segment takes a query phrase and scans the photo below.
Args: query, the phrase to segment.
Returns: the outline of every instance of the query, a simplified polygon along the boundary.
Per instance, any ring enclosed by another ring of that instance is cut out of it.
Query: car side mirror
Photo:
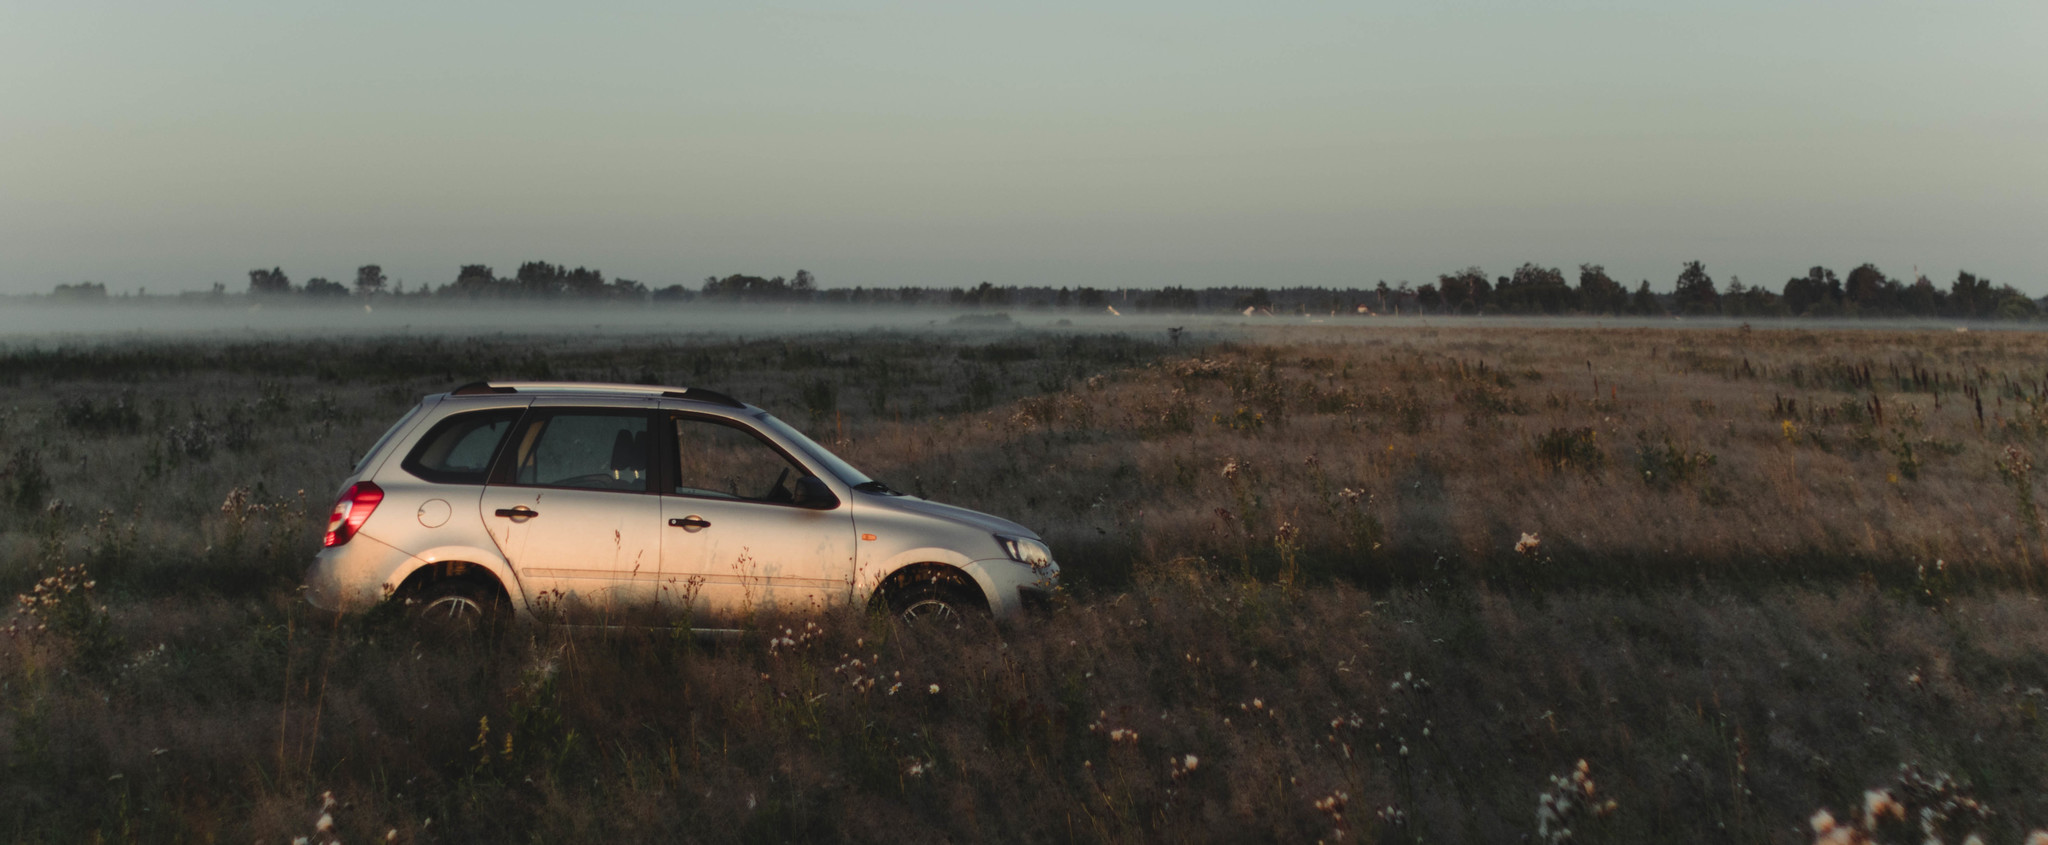
[[[797,479],[794,492],[793,504],[802,507],[817,509],[828,509],[838,505],[838,499],[820,478],[808,475]]]

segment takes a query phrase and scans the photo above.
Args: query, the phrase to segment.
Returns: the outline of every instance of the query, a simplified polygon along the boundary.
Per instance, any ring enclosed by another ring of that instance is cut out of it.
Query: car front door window
[[[804,474],[778,452],[749,433],[733,426],[692,418],[676,418],[674,422],[678,459],[678,473],[673,494],[787,504],[793,501],[794,479]]]

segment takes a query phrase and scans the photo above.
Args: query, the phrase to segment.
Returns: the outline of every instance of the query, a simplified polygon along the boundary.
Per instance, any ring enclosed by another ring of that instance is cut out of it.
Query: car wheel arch
[[[895,567],[877,581],[874,589],[868,593],[867,602],[870,607],[886,608],[894,595],[922,584],[933,583],[978,601],[984,611],[993,611],[988,585],[983,582],[985,578],[971,568],[940,561],[920,560]]]
[[[390,585],[390,597],[401,600],[435,582],[452,579],[479,583],[497,592],[515,611],[524,612],[524,603],[518,583],[508,568],[502,562],[490,561],[488,557],[480,555],[466,556],[433,555],[414,557],[415,564],[404,571],[402,577],[395,573]]]

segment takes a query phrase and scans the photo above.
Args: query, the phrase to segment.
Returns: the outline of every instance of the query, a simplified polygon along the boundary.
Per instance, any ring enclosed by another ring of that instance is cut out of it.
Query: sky
[[[587,266],[657,287],[735,273],[815,274],[822,286],[1352,286],[1423,281],[1474,264],[1498,276],[1527,261],[1574,271],[1583,262],[1668,290],[1685,260],[1774,289],[1814,264],[1951,280],[1959,269],[2048,295],[2048,2],[1575,1],[977,3],[973,2],[641,3],[8,0],[0,6],[0,293],[48,292],[54,284],[97,281],[114,291],[244,290],[251,267],[352,282],[357,265],[375,263],[410,287],[445,284],[471,262],[511,275],[523,260]]]

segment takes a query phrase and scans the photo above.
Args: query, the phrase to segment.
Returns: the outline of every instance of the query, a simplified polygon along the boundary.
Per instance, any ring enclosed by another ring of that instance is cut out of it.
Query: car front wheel
[[[906,623],[918,624],[957,625],[969,619],[988,617],[988,612],[983,603],[956,586],[930,581],[925,581],[908,585],[890,594],[889,604],[892,614]]]

